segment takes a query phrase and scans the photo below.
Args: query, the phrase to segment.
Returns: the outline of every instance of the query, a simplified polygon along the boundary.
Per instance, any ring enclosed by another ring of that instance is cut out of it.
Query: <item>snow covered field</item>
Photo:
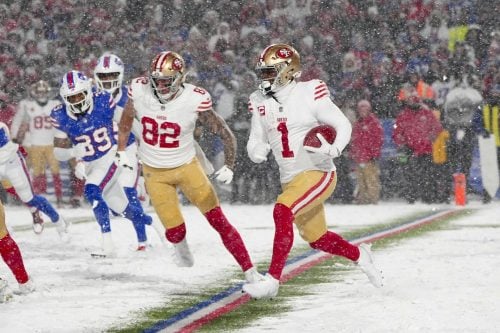
[[[476,213],[452,221],[450,230],[440,230],[402,241],[397,245],[375,252],[375,260],[385,274],[385,287],[379,290],[373,288],[361,272],[353,271],[346,278],[346,282],[317,285],[312,288],[313,295],[294,300],[294,310],[278,317],[263,318],[243,332],[451,332],[496,332],[500,324],[500,201],[486,205],[473,202],[465,208],[476,208]],[[163,244],[153,230],[147,230],[152,247],[145,253],[134,252],[136,243],[132,225],[122,218],[112,219],[113,237],[118,249],[118,257],[113,259],[93,259],[89,254],[99,248],[100,240],[97,222],[74,223],[71,228],[71,241],[67,244],[61,243],[55,229],[48,226],[42,235],[36,236],[30,229],[31,218],[27,210],[20,207],[7,207],[7,222],[24,255],[25,263],[38,288],[35,293],[25,296],[17,296],[7,304],[0,305],[0,332],[97,332],[134,320],[139,311],[168,302],[169,295],[195,290],[219,279],[232,278],[238,267],[200,213],[192,207],[184,207],[189,241],[195,260],[195,267],[178,269],[170,258],[171,248]],[[273,231],[272,206],[232,206],[225,204],[222,209],[240,232],[254,261],[268,260],[271,254]],[[331,229],[340,232],[372,224],[381,223],[412,214],[450,206],[408,205],[397,202],[373,206],[327,205],[327,215]],[[60,211],[68,220],[83,221],[92,217],[90,209],[68,209]],[[5,264],[0,263],[0,274],[14,288],[18,286]],[[296,234],[296,244],[304,243]]]

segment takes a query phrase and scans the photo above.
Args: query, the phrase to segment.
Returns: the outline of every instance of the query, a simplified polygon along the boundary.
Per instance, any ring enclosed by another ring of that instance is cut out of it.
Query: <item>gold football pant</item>
[[[5,221],[5,215],[4,208],[1,201],[0,202],[0,239],[1,239],[6,236],[8,232],[7,229]]]
[[[301,173],[293,178],[291,182],[283,184],[283,193],[278,196],[277,203],[280,203],[291,209],[294,216],[294,222],[297,227],[302,238],[309,243],[314,242],[327,232],[327,228],[323,202],[333,193],[337,182],[337,177],[335,171],[327,172],[313,170]]]
[[[59,174],[60,170],[59,162],[55,159],[52,145],[48,145],[44,146],[31,146],[29,150],[29,154],[32,165],[33,173],[34,177],[45,174],[46,164],[50,167],[52,174]]]
[[[174,228],[184,223],[184,220],[181,213],[177,190],[178,187],[191,203],[197,207],[204,214],[219,205],[219,201],[215,191],[211,183],[205,174],[198,160],[195,157],[192,161],[176,168],[155,168],[144,164],[143,169],[145,184],[156,212],[166,229]]]

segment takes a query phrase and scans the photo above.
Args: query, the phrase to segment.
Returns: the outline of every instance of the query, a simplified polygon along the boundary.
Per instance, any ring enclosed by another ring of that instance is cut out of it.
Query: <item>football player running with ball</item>
[[[160,52],[151,63],[149,77],[140,77],[133,80],[129,87],[129,99],[125,107],[119,126],[119,140],[117,156],[120,164],[125,167],[130,163],[125,152],[127,142],[135,118],[143,125],[138,152],[143,164],[145,183],[153,205],[166,230],[166,239],[174,245],[174,260],[178,266],[189,267],[193,265],[193,259],[186,240],[186,226],[180,208],[177,192],[178,187],[192,204],[197,207],[220,236],[224,245],[241,267],[248,282],[254,282],[262,277],[254,268],[246,248],[238,232],[228,221],[222,211],[215,190],[204,172],[196,155],[194,131],[197,120],[210,131],[220,136],[224,143],[225,165],[214,174],[218,181],[228,184],[232,181],[236,144],[234,136],[222,118],[214,112],[210,94],[204,89],[184,82],[186,72],[184,59],[176,52]]]
[[[356,246],[343,239],[340,235],[327,230],[323,203],[334,191],[336,184],[336,170],[332,159],[338,157],[350,140],[351,124],[341,111],[331,100],[328,88],[324,82],[317,80],[296,82],[301,70],[300,57],[294,48],[285,44],[274,44],[267,47],[261,54],[258,60],[256,71],[260,80],[259,91],[254,92],[249,99],[249,108],[252,114],[250,137],[247,146],[248,155],[253,162],[258,163],[265,161],[271,149],[279,166],[283,192],[277,198],[273,213],[275,230],[272,259],[269,270],[264,279],[256,282],[245,284],[242,289],[254,298],[267,298],[277,296],[279,283],[286,260],[293,244],[293,223],[297,226],[301,237],[314,249],[345,257],[357,263],[375,286],[380,287],[382,283],[381,273],[373,265],[370,246],[366,244]],[[321,134],[317,135],[321,143],[319,147],[304,146],[303,141],[309,131],[321,124],[331,125],[336,131],[336,140],[331,145]]]

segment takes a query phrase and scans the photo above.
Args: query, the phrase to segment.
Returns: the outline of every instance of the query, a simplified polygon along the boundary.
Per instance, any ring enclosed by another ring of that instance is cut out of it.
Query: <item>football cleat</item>
[[[167,240],[165,236],[165,228],[162,223],[155,218],[153,218],[150,227],[152,227],[158,236],[161,242],[165,245],[167,242]]]
[[[103,254],[107,257],[113,257],[116,255],[116,251],[114,245],[111,235],[111,232],[107,232],[102,234],[102,248]]]
[[[69,224],[65,219],[60,216],[59,220],[55,222],[54,223],[55,226],[58,233],[60,237],[63,242],[67,242],[69,241],[69,237],[68,230]]]
[[[244,284],[242,288],[244,292],[248,293],[251,297],[256,299],[267,298],[271,298],[277,296],[279,288],[279,280],[276,279],[268,273],[263,277],[263,279],[258,281],[254,283],[250,283]]]
[[[186,238],[184,238],[181,242],[174,244],[174,258],[173,256],[174,261],[178,267],[192,267],[194,264],[194,260],[189,248]]]
[[[147,245],[147,243],[145,242],[140,242],[138,245],[138,246],[136,250],[137,251],[142,252],[146,251]]]
[[[81,203],[79,198],[78,197],[74,197],[70,199],[70,204],[72,208],[77,208],[81,207]]]
[[[359,245],[360,256],[357,262],[357,264],[360,268],[367,276],[372,284],[376,287],[379,288],[383,286],[383,279],[382,272],[375,267],[372,256],[371,248],[371,244],[364,243]]]
[[[9,290],[7,281],[0,278],[0,304],[6,302],[12,298],[12,295],[10,291]]]
[[[256,268],[254,267],[251,268],[244,272],[245,276],[245,281],[246,279],[247,283],[256,283],[256,282],[264,280],[264,276],[258,272]]]
[[[32,278],[28,278],[30,279],[26,282],[22,284],[19,284],[19,288],[15,293],[15,294],[20,295],[25,295],[31,293],[36,290],[36,288]]]
[[[60,198],[58,198],[56,202],[57,209],[58,208],[64,208],[64,203],[62,199]]]
[[[33,225],[32,225],[34,233],[36,234],[41,234],[44,228],[44,222],[40,215],[39,211],[37,210],[34,212],[32,212],[33,221]]]

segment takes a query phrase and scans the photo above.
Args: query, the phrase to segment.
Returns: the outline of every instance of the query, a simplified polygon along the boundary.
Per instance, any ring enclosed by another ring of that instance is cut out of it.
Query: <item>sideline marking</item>
[[[209,299],[184,310],[169,318],[158,322],[151,327],[144,330],[144,332],[152,333],[159,332],[178,332],[187,333],[192,332],[220,316],[233,310],[249,301],[252,298],[247,294],[242,293],[242,288],[243,283],[239,283],[215,295]],[[379,231],[373,233],[366,236],[353,239],[349,241],[357,245],[364,242],[372,242],[384,238],[396,235],[431,223],[438,219],[456,214],[463,209],[448,209],[428,216]],[[315,250],[311,250],[303,254],[290,259],[287,262],[280,280],[282,284],[312,267],[332,257],[334,255]]]

